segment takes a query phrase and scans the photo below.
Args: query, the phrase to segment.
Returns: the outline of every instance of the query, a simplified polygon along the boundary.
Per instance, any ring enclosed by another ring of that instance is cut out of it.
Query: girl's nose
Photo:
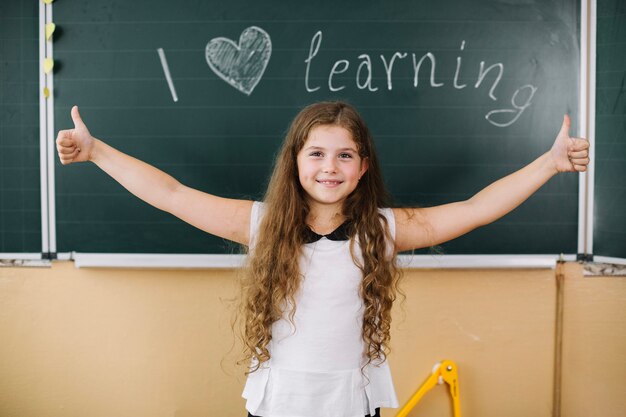
[[[335,173],[336,171],[336,164],[334,158],[329,158],[327,159],[326,159],[322,168],[323,173]]]

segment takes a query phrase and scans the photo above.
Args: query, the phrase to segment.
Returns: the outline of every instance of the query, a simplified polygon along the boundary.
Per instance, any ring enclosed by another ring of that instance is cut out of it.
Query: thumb
[[[569,134],[571,122],[569,115],[565,114],[564,117],[562,125],[560,130],[559,135],[563,135],[569,138]]]
[[[86,127],[79,113],[78,106],[73,106],[71,110],[71,116],[74,123],[75,128],[84,127]]]

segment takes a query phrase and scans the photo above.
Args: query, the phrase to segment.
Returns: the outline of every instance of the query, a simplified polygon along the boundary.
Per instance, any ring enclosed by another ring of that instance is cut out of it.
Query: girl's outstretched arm
[[[553,176],[560,172],[585,172],[589,162],[589,142],[585,139],[569,137],[570,117],[565,115],[561,129],[550,151],[523,168],[493,183],[466,201],[425,208],[394,209],[396,220],[396,250],[403,251],[432,246],[451,240],[479,227],[493,222],[511,211],[527,199]]]
[[[183,185],[172,177],[152,166],[117,150],[92,136],[79,115],[78,108],[73,106],[71,113],[75,128],[60,131],[56,140],[58,154],[62,164],[65,165],[76,162],[91,161],[112,177],[133,194],[151,205],[174,215],[186,222],[200,229],[217,236],[247,245],[249,240],[249,226],[252,201],[222,198],[193,189]]]

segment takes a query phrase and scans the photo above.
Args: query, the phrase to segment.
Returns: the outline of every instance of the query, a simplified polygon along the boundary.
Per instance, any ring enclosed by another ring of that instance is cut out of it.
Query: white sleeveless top
[[[242,396],[247,399],[246,408],[253,415],[264,417],[360,417],[375,414],[375,409],[381,407],[399,407],[390,371],[386,360],[381,364],[369,364],[362,373],[361,367],[365,363],[362,333],[363,302],[359,294],[362,273],[355,265],[350,254],[349,241],[331,241],[324,237],[318,241],[304,245],[303,254],[300,260],[300,269],[304,276],[296,300],[295,327],[285,317],[272,325],[272,339],[268,347],[272,358],[263,364],[260,369],[249,375]],[[262,203],[255,202],[252,209],[250,233],[251,249],[254,243],[264,207]],[[380,210],[387,219],[392,237],[395,237],[395,220],[391,208]],[[355,252],[360,256],[360,251],[357,244]]]

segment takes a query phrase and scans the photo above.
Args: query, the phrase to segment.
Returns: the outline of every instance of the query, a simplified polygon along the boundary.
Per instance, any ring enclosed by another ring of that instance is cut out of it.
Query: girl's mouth
[[[316,180],[316,182],[321,184],[324,185],[331,186],[335,186],[339,185],[344,181],[334,180]]]

